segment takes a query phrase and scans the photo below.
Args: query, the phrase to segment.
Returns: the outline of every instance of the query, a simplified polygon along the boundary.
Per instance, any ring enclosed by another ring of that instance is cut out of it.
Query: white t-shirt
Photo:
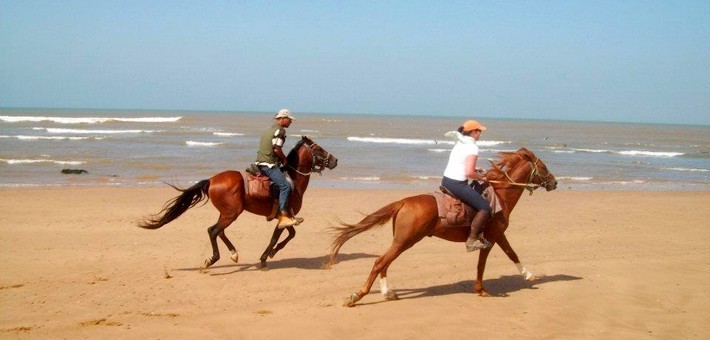
[[[458,134],[458,139],[453,148],[450,154],[448,162],[443,175],[451,179],[461,181],[467,180],[466,171],[466,159],[470,156],[479,154],[479,148],[476,143],[474,138],[469,136],[465,136]]]

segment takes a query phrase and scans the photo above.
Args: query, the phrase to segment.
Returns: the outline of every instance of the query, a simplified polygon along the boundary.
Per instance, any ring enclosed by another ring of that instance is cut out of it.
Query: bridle
[[[505,176],[509,181],[502,181],[492,180],[488,182],[492,183],[497,183],[523,187],[524,189],[529,191],[530,195],[532,195],[534,190],[540,187],[547,187],[549,179],[551,175],[549,171],[543,176],[538,165],[539,158],[537,158],[533,161],[528,161],[531,167],[531,171],[525,184],[517,182],[510,177],[507,171],[500,170]],[[540,184],[533,183],[533,179],[537,176],[540,180]]]
[[[320,148],[325,154],[325,156],[318,155],[312,150],[316,147],[320,147],[316,143],[311,141],[311,145],[304,141],[303,144],[306,144],[307,149],[310,154],[312,162],[310,171],[307,173],[302,172],[295,168],[290,165],[287,166],[293,170],[300,175],[305,176],[309,176],[315,172],[322,176],[322,172],[329,164],[330,160],[330,153],[322,148]]]

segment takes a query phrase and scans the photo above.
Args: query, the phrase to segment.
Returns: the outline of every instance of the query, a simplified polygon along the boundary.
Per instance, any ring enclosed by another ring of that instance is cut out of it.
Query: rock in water
[[[61,172],[63,174],[86,174],[89,172],[83,169],[62,169]]]

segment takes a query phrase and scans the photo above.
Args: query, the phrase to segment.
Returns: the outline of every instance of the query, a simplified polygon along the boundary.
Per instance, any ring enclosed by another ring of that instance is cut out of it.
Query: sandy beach
[[[327,226],[340,220],[351,222],[391,201],[427,191],[309,188],[301,215],[306,219],[289,245],[269,261],[270,271],[258,270],[259,257],[270,239],[274,224],[247,212],[225,231],[239,249],[240,263],[233,263],[221,242],[222,259],[207,271],[198,269],[211,252],[206,230],[218,217],[211,203],[191,209],[179,219],[158,230],[144,230],[135,226],[142,216],[160,211],[162,204],[176,194],[170,187],[152,188],[46,188],[0,189],[0,339],[92,338],[113,339],[275,338],[292,339],[521,339],[584,339],[588,338],[659,339],[707,339],[710,335],[710,231],[710,192],[536,191],[533,196],[524,195],[512,215],[507,237],[527,268],[540,277],[537,282],[527,283],[499,248],[492,250],[483,283],[493,297],[480,297],[472,292],[478,255],[465,252],[463,245],[428,237],[399,257],[389,269],[388,281],[401,297],[399,301],[384,301],[377,286],[353,308],[342,307],[343,300],[362,286],[376,258],[390,245],[390,225],[354,237],[341,249],[340,262],[330,269],[323,269],[331,239]]]

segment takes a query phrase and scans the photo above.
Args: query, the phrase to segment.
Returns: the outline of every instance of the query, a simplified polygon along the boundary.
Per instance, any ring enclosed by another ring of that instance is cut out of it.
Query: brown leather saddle
[[[247,172],[247,195],[253,198],[258,199],[268,199],[274,197],[278,197],[278,194],[274,195],[272,192],[274,188],[272,187],[270,178],[264,174],[263,174],[261,170],[256,164],[252,163],[245,171]],[[275,191],[278,191],[277,187]]]
[[[441,186],[438,191],[433,192],[431,195],[435,197],[437,204],[439,218],[445,221],[447,226],[456,227],[470,224],[475,213],[474,209],[465,204],[448,191],[445,187]]]
[[[446,221],[446,225],[449,226],[456,227],[470,224],[476,212],[476,210],[464,203],[453,195],[450,191],[443,186],[439,186],[439,191],[432,194],[436,199],[439,215],[440,218]],[[471,186],[478,192],[482,194],[486,188],[479,183],[474,181]]]
[[[265,217],[267,221],[271,221],[279,215],[279,190],[277,186],[271,182],[270,178],[264,174],[256,164],[253,163],[244,170],[247,174],[246,183],[247,195],[252,198],[257,199],[271,199],[273,203],[272,213]],[[293,191],[294,184],[288,175],[285,176]]]

